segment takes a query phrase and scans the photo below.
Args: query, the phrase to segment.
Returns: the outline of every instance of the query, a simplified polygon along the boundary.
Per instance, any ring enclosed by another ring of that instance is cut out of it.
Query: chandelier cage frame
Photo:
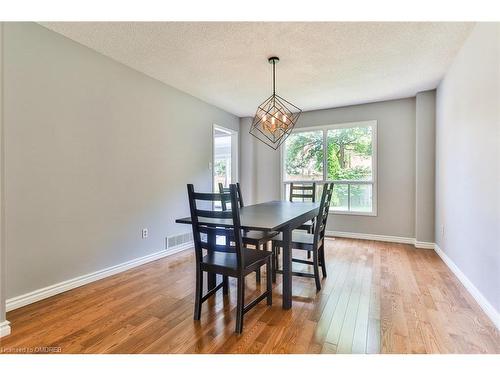
[[[272,80],[273,90],[272,95],[262,102],[258,107],[254,117],[252,123],[249,133],[273,149],[277,150],[291,133],[297,122],[302,110],[279,95],[276,94],[276,63],[280,61],[278,57],[269,57],[268,62],[273,65],[272,74]]]

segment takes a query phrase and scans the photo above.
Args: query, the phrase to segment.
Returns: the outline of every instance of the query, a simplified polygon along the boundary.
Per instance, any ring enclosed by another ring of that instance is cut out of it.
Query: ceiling
[[[281,60],[277,67],[277,93],[304,110],[322,109],[412,96],[421,91],[435,88],[451,63],[472,28],[473,23],[456,23],[312,22],[56,22],[43,22],[44,26],[139,71],[239,116],[253,116],[256,107],[271,94],[271,66],[267,61],[268,56],[277,55]]]

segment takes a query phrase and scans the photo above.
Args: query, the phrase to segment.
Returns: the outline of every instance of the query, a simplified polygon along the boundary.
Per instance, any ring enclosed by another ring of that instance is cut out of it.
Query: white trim
[[[343,215],[362,216],[377,216],[377,213],[375,212],[352,211],[347,211],[335,210],[331,208],[330,207],[329,214],[330,215]]]
[[[189,242],[166,250],[163,250],[110,267],[55,284],[15,297],[6,300],[6,310],[10,311],[55,295],[81,286],[116,274],[144,264],[179,252],[194,247],[193,242]]]
[[[416,248],[429,249],[433,249],[435,248],[435,244],[431,242],[427,242],[417,241],[415,238],[414,245]]]
[[[351,238],[355,239],[374,240],[379,241],[400,243],[409,244],[415,244],[415,238],[393,236],[373,234],[357,233],[352,232],[330,231],[326,231],[326,235],[330,236],[339,237]]]
[[[215,178],[214,174],[215,162],[215,144],[214,140],[215,136],[215,131],[217,130],[227,134],[231,136],[231,183],[235,183],[239,181],[239,147],[240,149],[239,140],[239,131],[228,128],[218,125],[214,123],[212,126],[212,134],[211,143],[212,141],[211,154],[210,168],[211,178],[211,191],[215,189],[214,184]],[[218,192],[217,188],[215,192]]]
[[[454,274],[459,280],[466,289],[472,296],[474,298],[481,308],[492,321],[496,327],[500,330],[500,314],[489,302],[467,277],[458,267],[444,252],[436,243],[435,245],[435,251],[437,254]]]
[[[2,322],[0,322],[0,337],[4,337],[10,334],[11,332],[10,322],[6,320]]]
[[[326,231],[326,235],[331,236],[359,239],[380,241],[387,242],[399,243],[408,244],[413,244],[416,248],[427,249],[434,249],[435,244],[431,242],[424,242],[418,241],[414,238],[383,235],[348,232],[334,231]]]

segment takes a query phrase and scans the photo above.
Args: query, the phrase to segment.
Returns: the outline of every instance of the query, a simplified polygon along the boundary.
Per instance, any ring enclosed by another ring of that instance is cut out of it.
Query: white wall
[[[500,308],[500,60],[500,27],[498,23],[481,23],[476,25],[437,90],[436,172],[436,241],[438,245],[475,286],[498,312]]]
[[[6,23],[4,31],[4,116],[6,173],[6,293],[8,298],[164,249],[166,236],[191,231],[189,227],[174,223],[174,218],[189,215],[186,183],[194,183],[199,190],[211,190],[211,173],[208,168],[211,157],[212,123],[238,130],[239,122],[237,117],[163,84],[42,27],[31,23]],[[149,238],[141,240],[141,228],[149,228]]]
[[[331,109],[303,112],[296,127],[304,127],[370,120],[377,120],[378,155],[378,216],[331,215],[328,224],[328,229],[337,231],[396,236],[415,238],[415,162],[416,158],[415,137],[415,98],[402,99]],[[257,184],[254,190],[254,203],[280,198],[280,168],[279,151],[274,151],[258,140],[252,140],[256,143],[254,154],[247,154],[242,151],[242,171],[247,165],[252,165],[255,174],[254,178]],[[252,119],[241,119],[241,134],[247,133]]]

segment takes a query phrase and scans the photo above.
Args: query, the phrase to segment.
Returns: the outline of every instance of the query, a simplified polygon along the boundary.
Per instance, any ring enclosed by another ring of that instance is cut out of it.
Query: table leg
[[[292,229],[289,227],[283,229],[283,240],[282,244],[283,248],[283,277],[282,282],[283,286],[282,309],[290,309],[292,306],[292,256],[291,241]]]

